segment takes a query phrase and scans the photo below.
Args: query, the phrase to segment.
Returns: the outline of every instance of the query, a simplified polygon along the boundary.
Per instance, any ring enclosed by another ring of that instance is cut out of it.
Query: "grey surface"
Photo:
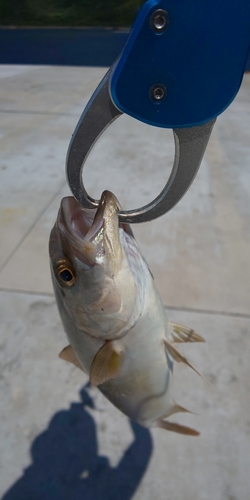
[[[249,351],[250,341],[250,131],[250,108],[249,104],[250,76],[246,74],[239,95],[229,109],[217,120],[204,161],[191,189],[173,211],[160,219],[134,228],[138,242],[152,270],[170,318],[193,327],[208,340],[206,344],[182,346],[182,351],[212,383],[213,388],[185,366],[176,366],[175,395],[177,402],[198,414],[177,416],[178,422],[199,429],[202,435],[195,439],[156,429],[152,431],[154,450],[147,470],[133,498],[139,500],[152,498],[178,500],[248,500],[250,493],[250,404],[249,400],[250,384]],[[1,414],[0,459],[0,495],[6,492],[23,474],[24,469],[32,463],[30,448],[36,437],[46,430],[56,412],[69,409],[74,402],[79,402],[79,390],[87,381],[86,376],[58,358],[58,354],[66,342],[53,297],[48,264],[47,248],[49,233],[55,219],[61,197],[70,193],[65,183],[64,163],[70,138],[84,105],[106,70],[97,68],[2,67],[0,71],[1,82],[0,173],[1,185],[0,212],[1,233],[0,248],[0,333],[1,376],[0,381]],[[92,196],[98,198],[104,189],[113,190],[126,210],[150,202],[162,188],[171,169],[174,151],[172,132],[143,125],[126,116],[118,119],[98,142],[87,162],[85,171],[86,187]],[[99,454],[108,458],[112,467],[116,467],[133,438],[128,421],[94,388],[88,391],[96,403],[96,410],[88,410],[96,422]]]

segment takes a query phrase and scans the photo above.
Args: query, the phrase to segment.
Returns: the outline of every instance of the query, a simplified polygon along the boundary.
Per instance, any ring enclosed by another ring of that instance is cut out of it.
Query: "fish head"
[[[141,279],[137,280],[136,261],[140,264],[140,254],[129,225],[119,223],[118,214],[119,204],[114,195],[108,191],[104,191],[97,210],[84,209],[73,197],[63,198],[56,223],[51,233],[49,247],[52,278],[55,293],[63,323],[68,322],[94,337],[105,340],[118,338],[126,333],[135,323],[141,314],[142,304],[142,294]]]

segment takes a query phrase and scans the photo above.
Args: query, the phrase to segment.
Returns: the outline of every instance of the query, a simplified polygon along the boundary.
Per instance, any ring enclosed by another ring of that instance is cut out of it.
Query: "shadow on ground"
[[[52,419],[47,430],[38,436],[34,441],[31,448],[31,455],[34,463],[24,471],[24,475],[5,493],[2,500],[101,500],[128,500],[132,498],[147,468],[152,451],[152,439],[149,431],[131,421],[131,425],[134,435],[134,440],[125,452],[120,462],[116,468],[112,468],[107,457],[98,455],[96,430],[96,426],[91,414],[84,409],[88,406],[94,408],[93,402],[85,387],[80,392],[82,403],[73,403],[69,410],[58,411]]]

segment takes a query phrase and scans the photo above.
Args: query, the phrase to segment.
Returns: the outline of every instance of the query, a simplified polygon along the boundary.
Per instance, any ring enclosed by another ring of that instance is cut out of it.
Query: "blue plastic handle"
[[[115,105],[123,112],[151,125],[169,128],[175,128],[199,125],[219,115],[233,100],[240,86],[246,63],[250,42],[250,0],[148,0],[141,8],[125,47],[115,68],[110,83],[110,93]],[[153,29],[152,20],[157,9],[166,10],[168,22],[162,32]],[[162,89],[165,97],[161,100],[153,100],[153,92],[156,87]]]

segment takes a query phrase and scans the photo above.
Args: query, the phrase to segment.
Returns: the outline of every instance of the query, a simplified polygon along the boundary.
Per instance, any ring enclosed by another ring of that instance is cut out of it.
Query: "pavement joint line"
[[[182,312],[188,312],[192,313],[212,315],[219,316],[233,317],[245,319],[250,319],[250,314],[239,313],[235,312],[230,313],[230,312],[211,310],[182,307],[174,306],[164,306],[165,310],[174,310]],[[54,294],[48,292],[30,291],[18,289],[11,289],[0,287],[0,292],[9,293],[22,294],[34,296],[42,296],[50,298],[55,298]]]
[[[56,198],[64,188],[66,184],[65,179],[62,185],[61,185],[59,190],[55,193],[53,195],[49,202],[41,211],[35,219],[29,228],[22,237],[14,248],[9,254],[6,259],[0,267],[0,273],[2,272],[5,267],[17,251],[35,226]]]
[[[32,291],[13,289],[4,288],[0,287],[0,292],[7,293],[13,293],[22,295],[22,294],[26,295],[37,296],[42,296],[50,298],[55,298],[55,296],[53,293],[45,292]]]
[[[250,319],[250,314],[234,312],[219,311],[213,310],[199,309],[187,307],[171,306],[166,306],[165,304],[164,308],[167,310],[174,310],[178,311],[196,313],[200,314],[215,315],[221,316],[232,317]]]
[[[40,111],[36,111],[16,110],[10,110],[6,109],[4,110],[0,109],[0,113],[7,114],[17,114],[36,115],[40,115],[59,116],[68,116],[79,117],[81,113],[72,113],[60,112]]]

